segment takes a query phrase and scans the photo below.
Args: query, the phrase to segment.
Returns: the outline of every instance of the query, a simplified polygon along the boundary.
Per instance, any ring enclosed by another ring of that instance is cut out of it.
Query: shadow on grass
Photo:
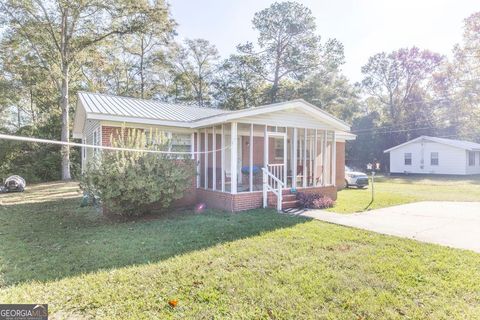
[[[187,211],[165,214],[156,219],[116,223],[106,219],[92,208],[79,208],[80,198],[46,202],[18,204],[0,207],[0,287],[33,280],[46,281],[99,270],[160,261],[178,255],[192,251],[204,249],[222,243],[253,236],[280,228],[290,227],[298,223],[305,222],[307,218],[282,215],[270,210],[255,210],[234,214],[213,211],[197,214]]]

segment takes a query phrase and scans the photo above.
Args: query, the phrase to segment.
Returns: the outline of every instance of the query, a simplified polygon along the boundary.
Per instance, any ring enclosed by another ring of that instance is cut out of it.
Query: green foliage
[[[81,180],[81,187],[91,198],[100,199],[104,207],[112,214],[127,215],[141,215],[149,211],[154,206],[159,209],[168,208],[174,200],[182,198],[186,189],[190,186],[195,173],[193,161],[185,159],[174,159],[168,155],[150,152],[128,151],[109,151],[105,150],[90,161],[87,169]],[[168,143],[165,137],[157,134],[154,140],[157,144],[147,143],[146,134],[140,130],[123,130],[118,138],[112,140],[112,146],[131,149],[163,150]],[[153,141],[151,135],[149,141]]]

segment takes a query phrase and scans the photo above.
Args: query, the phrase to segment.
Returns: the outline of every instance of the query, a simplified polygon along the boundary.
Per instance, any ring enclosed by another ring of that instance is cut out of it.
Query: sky
[[[386,0],[296,0],[311,9],[316,19],[318,33],[323,39],[336,38],[344,45],[346,61],[342,68],[345,75],[353,82],[362,80],[360,68],[367,62],[369,57],[379,52],[388,52],[404,47],[416,46],[450,56],[453,46],[462,40],[463,20],[473,13],[480,10],[480,0],[404,0],[398,1]],[[177,32],[180,39],[189,38],[204,38],[216,45],[221,56],[225,58],[236,51],[236,45],[248,41],[256,42],[257,34],[253,29],[251,21],[255,13],[269,6],[274,0],[168,0],[173,17],[178,24]]]

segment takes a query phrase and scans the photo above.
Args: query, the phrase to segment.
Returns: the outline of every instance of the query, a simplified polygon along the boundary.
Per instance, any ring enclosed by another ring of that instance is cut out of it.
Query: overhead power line
[[[173,151],[153,150],[145,149],[127,148],[107,146],[95,145],[63,141],[44,139],[30,137],[10,135],[4,134],[0,134],[0,139],[15,141],[50,144],[70,146],[75,147],[81,147],[98,149],[118,151],[141,152],[163,154],[179,154],[183,155],[200,154],[212,153],[221,151],[229,148],[231,146],[226,146],[223,148],[217,149],[215,150],[187,152],[177,151]]]

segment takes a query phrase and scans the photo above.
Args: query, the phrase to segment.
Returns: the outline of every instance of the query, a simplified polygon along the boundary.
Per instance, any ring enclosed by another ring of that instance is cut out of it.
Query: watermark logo
[[[48,320],[48,304],[0,304],[0,320]]]

